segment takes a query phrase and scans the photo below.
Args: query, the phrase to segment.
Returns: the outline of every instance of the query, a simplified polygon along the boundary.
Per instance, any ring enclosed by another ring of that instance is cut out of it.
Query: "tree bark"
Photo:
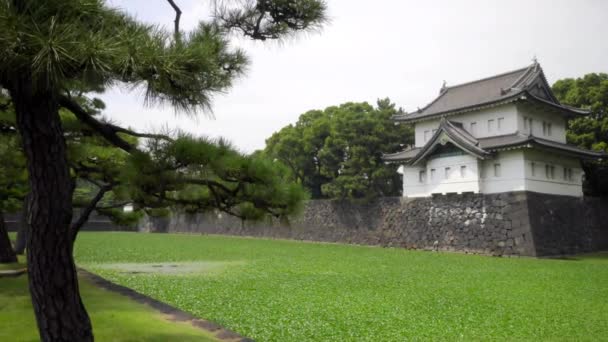
[[[66,144],[58,111],[57,99],[52,92],[33,91],[31,80],[24,77],[12,84],[9,88],[16,112],[18,129],[21,135],[29,173],[30,194],[28,206],[30,222],[30,230],[27,242],[28,251],[27,256],[29,276],[29,287],[40,336],[42,341],[93,341],[92,329],[89,317],[81,300],[73,254],[73,243],[70,230],[72,215],[72,197],[74,189],[74,181],[70,176],[67,158]]]
[[[23,255],[25,251],[26,247],[26,243],[29,230],[29,217],[27,208],[28,206],[28,201],[29,195],[25,197],[22,209],[16,241],[14,249],[16,254]]]
[[[17,262],[17,258],[15,253],[10,242],[2,211],[0,211],[0,263],[13,263]]]

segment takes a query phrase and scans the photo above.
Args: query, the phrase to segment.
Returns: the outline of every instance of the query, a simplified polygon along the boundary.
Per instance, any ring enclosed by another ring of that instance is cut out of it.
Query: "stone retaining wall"
[[[81,231],[133,231],[137,229],[135,228],[115,225],[108,217],[93,212],[90,217],[86,224],[81,228]],[[21,217],[21,213],[5,213],[5,221],[7,228],[9,232],[15,232],[19,229]],[[74,211],[73,219],[76,220],[78,218],[79,212],[77,208]]]
[[[376,245],[419,249],[442,250],[497,255],[539,256],[581,253],[608,249],[608,214],[608,201],[595,198],[578,198],[526,192],[513,192],[498,194],[474,194],[452,195],[413,199],[399,198],[382,198],[367,204],[344,201],[320,200],[310,201],[302,215],[288,223],[274,221],[247,223],[226,215],[214,213],[190,215],[186,214],[175,214],[169,218],[146,218],[140,225],[140,231],[156,232],[218,234]]]

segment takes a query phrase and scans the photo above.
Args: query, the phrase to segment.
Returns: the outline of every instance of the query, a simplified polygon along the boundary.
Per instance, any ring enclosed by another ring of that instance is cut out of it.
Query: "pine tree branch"
[[[16,134],[18,133],[16,128],[12,125],[4,124],[5,123],[0,123],[0,133],[5,134]]]
[[[97,205],[108,191],[109,191],[113,188],[113,184],[109,184],[103,185],[99,184],[100,185],[99,190],[94,197],[84,209],[81,213],[77,221],[73,223],[71,228],[72,240],[74,241],[78,233],[82,227],[88,220],[91,214],[95,209]],[[97,185],[98,183],[88,180],[89,181]]]
[[[120,202],[112,205],[102,206],[96,206],[95,210],[104,210],[120,208],[132,203],[131,201],[123,201],[125,202]]]
[[[71,112],[76,116],[78,120],[85,124],[102,136],[110,143],[116,147],[130,153],[136,152],[138,147],[128,142],[117,134],[121,133],[136,137],[158,139],[170,141],[174,140],[166,135],[141,133],[111,124],[102,122],[96,119],[91,115],[75,101],[64,95],[59,96],[59,104],[63,107]]]
[[[182,13],[181,9],[180,9],[174,1],[175,0],[167,0],[175,12],[174,27],[174,33],[175,41],[178,42],[180,41],[180,27],[179,29],[180,24],[180,20]]]
[[[97,120],[92,116],[76,102],[68,97],[63,95],[59,96],[59,105],[72,112],[77,118],[77,119],[85,124],[105,138],[109,142],[115,146],[129,153],[136,151],[136,147],[118,136],[117,132],[109,126]]]

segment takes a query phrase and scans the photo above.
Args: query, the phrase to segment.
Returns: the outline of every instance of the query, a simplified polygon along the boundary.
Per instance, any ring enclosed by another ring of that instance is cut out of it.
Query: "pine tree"
[[[323,20],[325,6],[321,0],[264,0],[239,2],[234,6],[229,3],[216,2],[216,19],[211,22],[202,22],[191,32],[182,32],[179,26],[180,10],[173,0],[167,0],[176,12],[175,29],[172,34],[158,27],[142,23],[118,10],[110,8],[101,0],[0,0],[0,86],[8,91],[16,113],[17,125],[27,162],[30,189],[29,204],[30,230],[27,257],[31,297],[41,339],[45,341],[93,341],[93,334],[90,320],[80,297],[73,256],[72,201],[75,183],[70,174],[64,130],[59,113],[60,108],[66,109],[116,147],[132,154],[138,148],[122,136],[124,129],[97,119],[75,100],[75,93],[103,88],[118,82],[144,87],[146,103],[169,104],[179,111],[192,112],[210,107],[210,98],[218,92],[227,91],[235,78],[243,74],[247,61],[243,52],[229,47],[226,34],[235,29],[254,39],[262,40],[280,38],[296,31],[317,27]]]

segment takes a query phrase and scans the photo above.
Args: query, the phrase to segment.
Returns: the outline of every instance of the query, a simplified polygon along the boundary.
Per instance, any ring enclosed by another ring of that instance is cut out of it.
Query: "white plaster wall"
[[[415,147],[423,147],[433,134],[433,130],[435,130],[439,127],[440,119],[436,119],[432,120],[424,121],[415,123]],[[427,140],[425,140],[425,132],[427,132]]]
[[[468,155],[458,155],[431,159],[422,167],[404,167],[403,192],[404,197],[425,197],[437,193],[443,194],[448,193],[479,192],[479,179],[478,162],[475,157]],[[424,182],[420,183],[420,173],[423,169],[426,173],[426,178]],[[446,168],[450,167],[450,172],[448,177],[446,177]],[[432,171],[435,170],[434,177]],[[460,169],[464,166],[464,170]],[[460,171],[464,171],[463,175]]]
[[[481,161],[481,193],[497,193],[513,191],[520,191],[525,190],[525,167],[523,151],[519,150],[498,152],[495,158]],[[494,172],[495,164],[500,164],[500,173],[497,177]]]
[[[562,116],[554,112],[552,112],[528,105],[520,104],[517,107],[517,128],[521,133],[530,134],[530,127],[526,128],[524,122],[525,117],[532,119],[532,134],[538,137],[563,143],[566,143],[566,119]],[[551,123],[551,135],[543,134],[543,122]]]
[[[424,183],[419,182],[419,172],[427,169],[424,166],[420,167],[413,167],[409,166],[403,168],[403,197],[427,197],[426,186],[426,178]]]
[[[525,160],[525,190],[553,194],[579,197],[583,196],[582,185],[584,173],[578,158],[562,156],[543,151],[529,149],[524,152]],[[547,178],[546,171],[546,165],[550,165],[554,167],[554,179]],[[564,177],[564,168],[571,169],[572,178]],[[532,173],[532,164],[534,164],[535,173]]]
[[[452,115],[447,117],[449,120],[462,123],[464,128],[470,133],[477,138],[509,134],[515,133],[518,129],[518,112],[515,104],[507,104],[497,107],[491,108],[460,114]],[[415,144],[418,148],[424,146],[428,140],[424,139],[426,130],[428,139],[432,136],[433,130],[437,129],[441,119],[434,119],[415,123]],[[488,120],[494,120],[493,125],[493,129],[489,131]],[[471,123],[476,122],[476,127],[475,132],[471,132]],[[503,118],[500,129],[498,129],[498,119]]]
[[[492,193],[498,193],[516,191],[527,191],[570,196],[583,196],[582,183],[584,173],[577,158],[531,149],[498,152],[494,158],[482,161],[478,161],[475,157],[468,155],[451,156],[432,159],[428,160],[426,165],[419,167],[404,167],[403,177],[403,197],[425,197],[436,194],[471,192]],[[546,165],[554,166],[554,179],[548,179],[546,173]],[[564,178],[564,168],[571,169],[572,179]],[[421,183],[419,179],[419,173],[422,169],[426,172],[425,182]],[[445,178],[445,167],[451,167],[451,177]],[[460,166],[466,166],[464,178],[460,176]],[[495,164],[500,164],[500,174],[495,176]],[[431,178],[431,169],[435,169],[435,177]],[[532,163],[536,171],[532,175]]]

